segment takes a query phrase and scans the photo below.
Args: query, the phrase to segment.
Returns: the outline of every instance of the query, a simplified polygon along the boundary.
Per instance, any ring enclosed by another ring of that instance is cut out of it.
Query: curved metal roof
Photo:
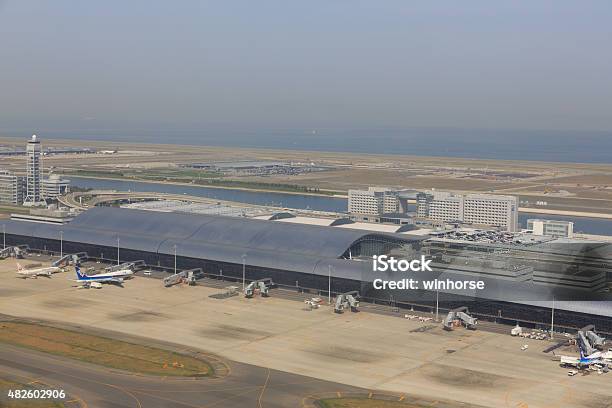
[[[365,231],[344,230],[315,226],[279,223],[245,218],[177,213],[165,213],[107,207],[95,207],[78,216],[67,225],[71,229],[76,228],[87,234],[97,232],[128,237],[132,235],[154,238],[161,241],[167,240],[190,241],[239,248],[298,253],[333,258],[339,257],[356,241],[368,235],[381,236]]]
[[[68,224],[60,225],[39,224],[19,221],[6,221],[7,233],[58,240],[62,231],[64,240],[111,247],[116,247],[118,237],[122,248],[172,255],[176,244],[178,255],[224,262],[241,263],[243,254],[247,256],[249,265],[313,273],[320,262],[340,258],[355,242],[368,237],[398,239],[394,236],[363,231],[232,217],[175,213],[167,213],[107,207],[95,207],[81,214]]]

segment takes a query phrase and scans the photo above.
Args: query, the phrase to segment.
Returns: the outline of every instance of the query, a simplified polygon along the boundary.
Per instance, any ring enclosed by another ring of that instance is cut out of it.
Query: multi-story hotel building
[[[516,197],[510,196],[479,194],[471,194],[463,195],[437,191],[435,192],[422,192],[417,195],[417,217],[438,221],[446,222],[459,221],[474,225],[495,226],[512,232],[518,230],[518,201]]]

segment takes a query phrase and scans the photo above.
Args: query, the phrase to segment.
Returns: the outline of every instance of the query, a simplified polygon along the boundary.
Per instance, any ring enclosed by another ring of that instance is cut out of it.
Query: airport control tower
[[[47,203],[43,200],[41,187],[42,181],[42,147],[36,135],[33,135],[26,145],[27,165],[26,190],[26,196],[23,205],[28,206],[43,206]]]

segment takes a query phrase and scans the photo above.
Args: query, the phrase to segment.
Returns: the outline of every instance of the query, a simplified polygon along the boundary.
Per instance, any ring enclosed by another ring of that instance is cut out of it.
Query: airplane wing
[[[40,276],[46,276],[50,277],[52,274],[52,272],[50,271],[38,271],[40,272],[36,272],[35,275]]]
[[[580,364],[580,359],[575,357],[561,356],[560,360],[561,364],[565,364],[572,365],[576,366]]]

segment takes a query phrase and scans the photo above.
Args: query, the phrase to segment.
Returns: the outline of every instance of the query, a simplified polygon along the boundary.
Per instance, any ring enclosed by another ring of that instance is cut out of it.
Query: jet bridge
[[[604,346],[605,340],[606,339],[598,335],[593,331],[587,331],[586,334],[587,339],[588,339],[592,346],[598,350],[602,350]]]
[[[111,272],[128,269],[134,271],[138,270],[143,269],[147,266],[144,260],[137,260],[139,261],[134,261],[122,263],[119,265],[112,265],[105,268],[106,273],[107,272]]]
[[[0,251],[0,259],[5,259],[9,257],[13,254],[13,247],[7,247],[1,250]]]
[[[476,330],[477,326],[477,318],[470,316],[468,308],[466,306],[450,310],[443,322],[443,326],[445,330],[452,331],[456,322],[463,324],[466,328],[472,330]]]
[[[202,272],[201,268],[196,268],[198,269],[187,270],[179,272],[175,274],[169,276],[163,279],[163,283],[165,287],[169,287],[181,283],[185,283],[191,286],[196,284],[196,276],[201,274]]]
[[[77,265],[81,260],[88,258],[88,254],[84,252],[80,252],[78,253],[65,255],[51,264],[54,267],[60,267],[67,266],[71,264]]]
[[[340,314],[344,312],[344,310],[349,309],[353,312],[359,312],[359,291],[352,291],[337,295],[334,307],[334,312]]]
[[[14,257],[18,259],[23,259],[24,255],[29,252],[29,245],[20,245],[18,246],[10,246],[0,250],[0,259],[5,259],[9,257]]]
[[[599,351],[603,350],[606,339],[596,334],[594,330],[596,328],[592,325],[588,325],[579,330],[577,334],[577,341],[580,348],[583,352],[587,356]]]
[[[269,291],[270,287],[274,285],[274,284],[271,278],[265,278],[263,279],[255,280],[248,285],[244,290],[244,296],[247,298],[252,298],[258,291],[262,297],[269,297]]]

